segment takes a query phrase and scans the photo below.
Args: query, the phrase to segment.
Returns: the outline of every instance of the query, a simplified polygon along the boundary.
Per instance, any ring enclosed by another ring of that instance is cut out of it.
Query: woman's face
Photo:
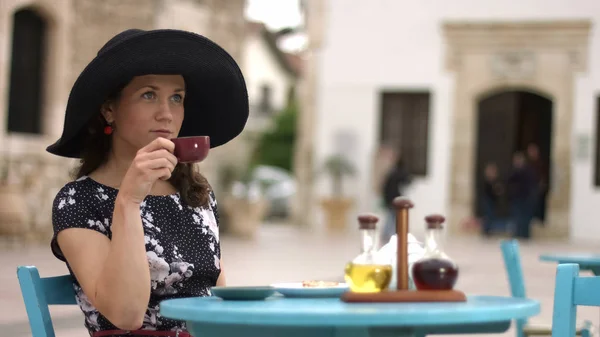
[[[125,147],[131,150],[136,151],[145,146],[157,137],[161,137],[169,139],[177,137],[181,127],[184,115],[185,82],[181,75],[146,75],[136,77],[122,90],[118,99],[106,105],[102,112],[105,118],[113,127],[113,147]]]

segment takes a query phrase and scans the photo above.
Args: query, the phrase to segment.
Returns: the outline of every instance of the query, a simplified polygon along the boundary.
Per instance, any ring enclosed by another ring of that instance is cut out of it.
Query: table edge
[[[251,314],[245,313],[235,313],[225,316],[203,311],[202,314],[189,312],[183,315],[170,315],[172,308],[166,303],[161,302],[160,309],[160,314],[167,318],[203,324],[238,324],[272,326],[291,326],[295,325],[310,326],[390,326],[390,320],[373,321],[373,315],[366,315],[362,316],[359,314],[339,316],[333,315],[324,319],[322,314],[305,315],[301,316],[290,314],[281,313],[274,319],[272,314],[260,313]],[[450,316],[435,322],[432,317],[440,317],[425,313],[412,315],[423,319],[416,320],[412,319],[406,321],[414,321],[414,324],[409,322],[399,322],[396,327],[409,327],[491,323],[511,321],[517,319],[524,319],[538,315],[541,311],[541,305],[538,300],[530,299],[522,299],[528,302],[520,307],[509,311],[490,319],[489,315],[469,316],[467,320],[454,318]],[[468,297],[490,297],[511,298],[502,296],[485,296],[477,295]],[[174,300],[167,300],[163,302],[169,302]]]

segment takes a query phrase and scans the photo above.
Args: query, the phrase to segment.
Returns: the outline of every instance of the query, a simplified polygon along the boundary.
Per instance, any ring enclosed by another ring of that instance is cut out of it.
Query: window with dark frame
[[[381,114],[380,143],[393,147],[400,152],[409,171],[412,175],[419,176],[426,176],[428,163],[428,130],[429,118],[430,96],[430,92],[388,92],[381,93]]]
[[[16,12],[13,17],[13,27],[11,65],[7,127],[7,132],[15,132],[37,134],[42,132],[41,128],[43,89],[43,82],[46,30],[47,24],[43,18],[32,9],[23,9]]]
[[[259,104],[259,110],[261,114],[269,115],[273,112],[272,99],[272,88],[268,85],[265,84],[261,86],[261,94]]]
[[[596,95],[596,104],[595,108],[596,116],[596,123],[595,130],[596,134],[595,145],[595,158],[594,179],[594,183],[595,187],[600,187],[600,133],[599,135],[600,129],[600,95]]]

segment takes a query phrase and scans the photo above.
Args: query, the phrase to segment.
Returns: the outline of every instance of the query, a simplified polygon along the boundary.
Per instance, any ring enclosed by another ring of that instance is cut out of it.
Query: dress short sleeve
[[[82,228],[96,231],[110,238],[111,237],[110,226],[112,219],[103,214],[100,203],[102,200],[101,193],[95,190],[83,181],[76,181],[67,184],[58,192],[54,200],[52,210],[52,221],[54,234],[51,243],[51,247],[54,254],[59,260],[66,261],[58,245],[56,238],[59,232],[65,229],[72,228]]]
[[[218,227],[220,225],[220,221],[219,217],[217,201],[215,195],[213,191],[211,190],[209,194],[210,206],[214,214],[214,216]]]

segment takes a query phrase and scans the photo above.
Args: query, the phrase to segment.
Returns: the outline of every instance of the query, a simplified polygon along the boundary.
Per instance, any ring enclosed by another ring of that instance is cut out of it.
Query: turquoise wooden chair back
[[[525,279],[522,268],[519,244],[517,240],[512,239],[501,241],[501,249],[511,293],[512,297],[526,298]],[[517,337],[542,336],[549,336],[551,333],[551,326],[530,326],[526,319],[516,320],[515,328]],[[584,321],[571,336],[592,337],[592,326],[590,321]]]
[[[32,337],[54,337],[55,334],[49,310],[49,305],[72,305],[77,304],[74,291],[72,277],[67,275],[53,277],[41,278],[36,267],[32,266],[19,266],[17,269],[17,274],[31,329]]]
[[[600,307],[600,276],[584,277],[579,276],[579,264],[559,264],[557,268],[554,297],[554,301],[552,325],[552,337],[574,336],[577,328],[576,322],[577,306],[593,306]]]
[[[501,249],[511,293],[511,296],[519,298],[526,298],[525,282],[521,262],[521,258],[518,240],[503,240],[501,243]],[[516,333],[517,337],[525,337],[524,329],[527,324],[527,319],[521,319],[516,321]]]

